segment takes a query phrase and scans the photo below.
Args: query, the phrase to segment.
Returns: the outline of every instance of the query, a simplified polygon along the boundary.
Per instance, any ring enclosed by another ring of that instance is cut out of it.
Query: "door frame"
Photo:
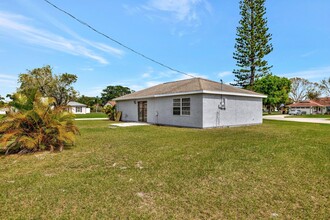
[[[137,110],[138,112],[138,121],[141,122],[147,122],[147,101],[138,101],[138,106],[137,104],[138,108]]]

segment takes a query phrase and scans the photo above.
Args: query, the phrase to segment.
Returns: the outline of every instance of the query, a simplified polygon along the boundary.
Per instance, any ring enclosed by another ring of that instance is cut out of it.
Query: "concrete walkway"
[[[87,120],[85,121],[96,120],[110,120],[107,118],[75,118],[75,120],[80,121],[84,121]]]
[[[325,118],[285,118],[286,116],[290,116],[288,115],[267,115],[262,117],[264,118],[262,119],[275,120],[285,121],[300,122],[315,123],[330,124],[330,120],[328,120]]]
[[[122,122],[120,123],[116,123],[109,125],[112,127],[124,127],[139,126],[146,126],[151,125],[147,123],[135,122]]]

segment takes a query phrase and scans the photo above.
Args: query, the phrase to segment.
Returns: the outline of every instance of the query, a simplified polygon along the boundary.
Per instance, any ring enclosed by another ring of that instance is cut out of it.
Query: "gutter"
[[[186,92],[172,93],[162,94],[146,96],[132,97],[131,99],[130,97],[126,98],[117,98],[113,100],[117,101],[134,100],[138,99],[155,98],[161,97],[178,96],[196,94],[210,94],[227,95],[236,96],[247,97],[266,98],[267,98],[267,95],[259,94],[255,94],[237,93],[232,92],[216,91],[203,90],[199,90],[197,91]]]

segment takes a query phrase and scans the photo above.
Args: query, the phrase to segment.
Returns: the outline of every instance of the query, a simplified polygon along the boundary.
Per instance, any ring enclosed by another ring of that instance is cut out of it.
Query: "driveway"
[[[274,120],[287,121],[300,122],[315,123],[330,124],[330,120],[328,120],[325,118],[285,118],[286,116],[290,116],[288,115],[267,115],[262,117],[264,118],[262,119]]]

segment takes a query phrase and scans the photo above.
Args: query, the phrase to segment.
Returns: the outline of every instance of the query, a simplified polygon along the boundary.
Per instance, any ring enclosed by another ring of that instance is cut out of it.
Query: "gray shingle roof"
[[[262,97],[266,97],[265,95],[251,91],[239,88],[225,84],[223,84],[213,81],[201,78],[191,78],[193,79],[182,80],[171,82],[161,84],[138,91],[134,93],[125,95],[114,99],[115,101],[126,100],[155,97],[164,96],[181,95],[188,94],[209,93],[235,95],[243,96]]]
[[[69,101],[67,105],[73,107],[86,107],[87,105],[80,103],[72,101],[70,101],[70,103]]]

